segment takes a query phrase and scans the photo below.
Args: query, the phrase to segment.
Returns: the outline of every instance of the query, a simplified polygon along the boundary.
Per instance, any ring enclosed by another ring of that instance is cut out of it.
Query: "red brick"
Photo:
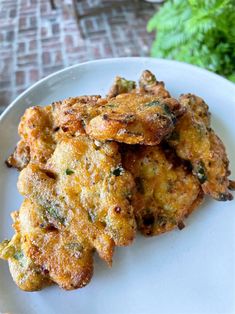
[[[42,37],[46,37],[47,36],[47,32],[48,32],[46,27],[42,27],[41,30],[41,35]]]
[[[105,55],[112,56],[112,49],[110,45],[108,44],[106,45],[104,45],[104,47]]]
[[[55,35],[59,33],[60,29],[60,28],[59,24],[52,24],[52,33]]]
[[[25,75],[24,71],[17,71],[16,74],[16,84],[19,85],[23,85],[25,82]]]
[[[42,49],[45,51],[53,50],[57,50],[61,49],[61,42],[59,38],[55,38],[51,37],[53,38],[42,39]]]
[[[21,28],[25,28],[27,25],[27,18],[25,17],[20,17],[19,22],[19,26],[20,30]]]
[[[46,52],[43,52],[42,56],[42,60],[44,65],[47,65],[51,63],[51,57],[49,52],[45,51]]]
[[[33,17],[30,17],[30,26],[31,28],[35,28],[37,25],[37,20],[35,16],[31,16]]]
[[[26,67],[25,66],[33,65],[37,65],[38,60],[36,59],[38,58],[37,53],[31,53],[33,54],[29,54],[20,56],[19,55],[17,59],[18,65]]]
[[[18,45],[17,51],[20,55],[21,54],[25,52],[25,43],[23,42],[19,42]]]
[[[16,16],[16,9],[11,9],[9,15],[10,18],[15,18]]]
[[[37,47],[37,41],[35,40],[30,40],[29,44],[29,48],[30,52],[31,50],[35,50]]]
[[[68,46],[73,47],[73,39],[72,35],[66,35],[65,38],[65,45]]]
[[[62,64],[63,60],[62,56],[62,52],[61,51],[57,51],[55,52],[55,56],[54,63],[57,64]]]
[[[36,69],[31,69],[29,72],[29,77],[30,81],[34,82],[38,80],[39,80],[39,71]]]
[[[85,24],[86,32],[92,32],[94,29],[94,25],[92,20],[91,19],[87,19],[86,21],[85,19]]]
[[[94,57],[98,59],[99,58],[101,58],[101,53],[99,48],[97,47],[95,47],[91,50],[93,50],[93,53]]]
[[[12,42],[14,40],[15,36],[15,35],[14,31],[8,31],[6,34],[6,41]]]

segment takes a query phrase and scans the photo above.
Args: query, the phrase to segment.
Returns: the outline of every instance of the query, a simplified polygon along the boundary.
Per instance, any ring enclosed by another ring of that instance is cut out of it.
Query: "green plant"
[[[151,54],[153,56],[183,61],[203,67],[227,77],[231,80],[235,81],[235,0],[168,0],[150,20],[147,26],[148,31],[156,31],[156,38],[153,44]]]

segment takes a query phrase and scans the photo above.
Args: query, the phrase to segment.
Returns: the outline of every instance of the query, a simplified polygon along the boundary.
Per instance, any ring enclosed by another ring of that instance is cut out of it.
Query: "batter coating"
[[[17,285],[23,290],[30,291],[40,290],[45,286],[54,283],[58,284],[62,288],[68,290],[80,288],[86,285],[91,279],[93,272],[93,253],[92,248],[87,241],[72,234],[68,231],[61,232],[50,224],[43,214],[43,208],[40,208],[38,204],[34,203],[29,200],[24,200],[19,211],[14,213],[15,226],[16,234],[7,246],[8,256],[5,252],[5,258],[7,258],[9,263],[11,273]]]
[[[136,184],[136,190],[134,194],[132,203],[134,207],[138,229],[145,235],[157,235],[171,230],[178,226],[181,230],[184,226],[183,220],[203,201],[203,194],[201,190],[200,185],[197,180],[175,155],[170,149],[164,149],[160,146],[146,147],[148,146],[136,146],[133,148],[124,147],[123,158],[124,166],[133,174]]]
[[[171,146],[175,149],[178,156],[183,159],[191,161],[193,172],[201,184],[204,193],[209,195],[215,199],[221,201],[233,200],[232,194],[228,191],[229,185],[228,175],[230,175],[229,166],[229,162],[224,145],[217,135],[214,132],[210,126],[210,116],[207,106],[202,99],[194,95],[188,94],[180,97],[179,101],[187,110],[183,116],[179,118],[174,131],[168,141]]]
[[[95,247],[99,255],[111,265],[114,245],[128,245],[133,241],[135,234],[135,224],[132,207],[129,200],[134,183],[130,174],[122,168],[117,143],[96,144],[85,136],[81,136],[75,138],[65,137],[57,146],[52,158],[48,160],[46,167],[42,168],[35,164],[29,164],[20,174],[18,188],[21,194],[37,203],[44,208],[47,219],[51,223],[59,230],[64,230],[69,229],[75,234],[85,237],[93,247]]]
[[[129,144],[137,144],[154,145],[160,143],[164,137],[170,133],[173,129],[176,118],[182,112],[179,104],[175,99],[171,98],[162,99],[153,95],[134,93],[127,94],[122,94],[110,99],[104,107],[104,112],[91,120],[86,127],[86,132],[90,137],[101,141],[112,140]]]

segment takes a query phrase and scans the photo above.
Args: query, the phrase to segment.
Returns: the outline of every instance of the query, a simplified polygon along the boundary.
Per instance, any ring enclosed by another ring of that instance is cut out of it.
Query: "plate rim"
[[[6,118],[8,113],[17,105],[18,101],[38,86],[43,83],[50,80],[50,79],[70,70],[81,67],[85,65],[101,63],[119,62],[138,61],[142,62],[146,61],[150,61],[163,63],[181,66],[196,71],[201,72],[202,75],[206,75],[212,78],[220,80],[224,84],[231,88],[235,90],[235,84],[224,77],[220,75],[208,70],[195,65],[184,62],[173,60],[161,58],[147,57],[116,57],[114,58],[102,58],[74,64],[52,73],[29,86],[26,90],[17,96],[3,111],[0,116],[0,123]]]

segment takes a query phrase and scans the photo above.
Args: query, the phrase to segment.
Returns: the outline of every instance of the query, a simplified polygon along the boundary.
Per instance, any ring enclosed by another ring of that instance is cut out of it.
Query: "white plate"
[[[131,247],[116,250],[112,269],[107,268],[104,263],[96,258],[94,278],[86,288],[70,292],[63,291],[56,287],[48,288],[40,292],[26,293],[19,290],[12,281],[6,262],[0,261],[0,312],[30,314],[70,314],[74,313],[89,314],[187,314],[191,313],[198,314],[235,313],[235,202],[218,202],[209,200],[189,218],[185,229],[149,239],[139,236]],[[174,96],[188,92],[195,93],[203,97],[210,106],[213,117],[213,126],[226,145],[233,173],[235,176],[235,85],[216,75],[193,66],[177,62],[147,58],[123,58],[102,60],[80,64],[56,73],[37,83],[15,100],[3,115],[0,121],[0,194],[1,205],[0,216],[0,240],[12,236],[10,212],[18,209],[22,199],[17,191],[16,184],[18,173],[13,169],[8,169],[3,162],[13,150],[17,140],[17,127],[20,117],[26,108],[33,105],[44,105],[66,97],[87,94],[105,94],[117,74],[136,81],[144,69],[149,69],[155,73],[158,79],[166,82],[166,86]]]

